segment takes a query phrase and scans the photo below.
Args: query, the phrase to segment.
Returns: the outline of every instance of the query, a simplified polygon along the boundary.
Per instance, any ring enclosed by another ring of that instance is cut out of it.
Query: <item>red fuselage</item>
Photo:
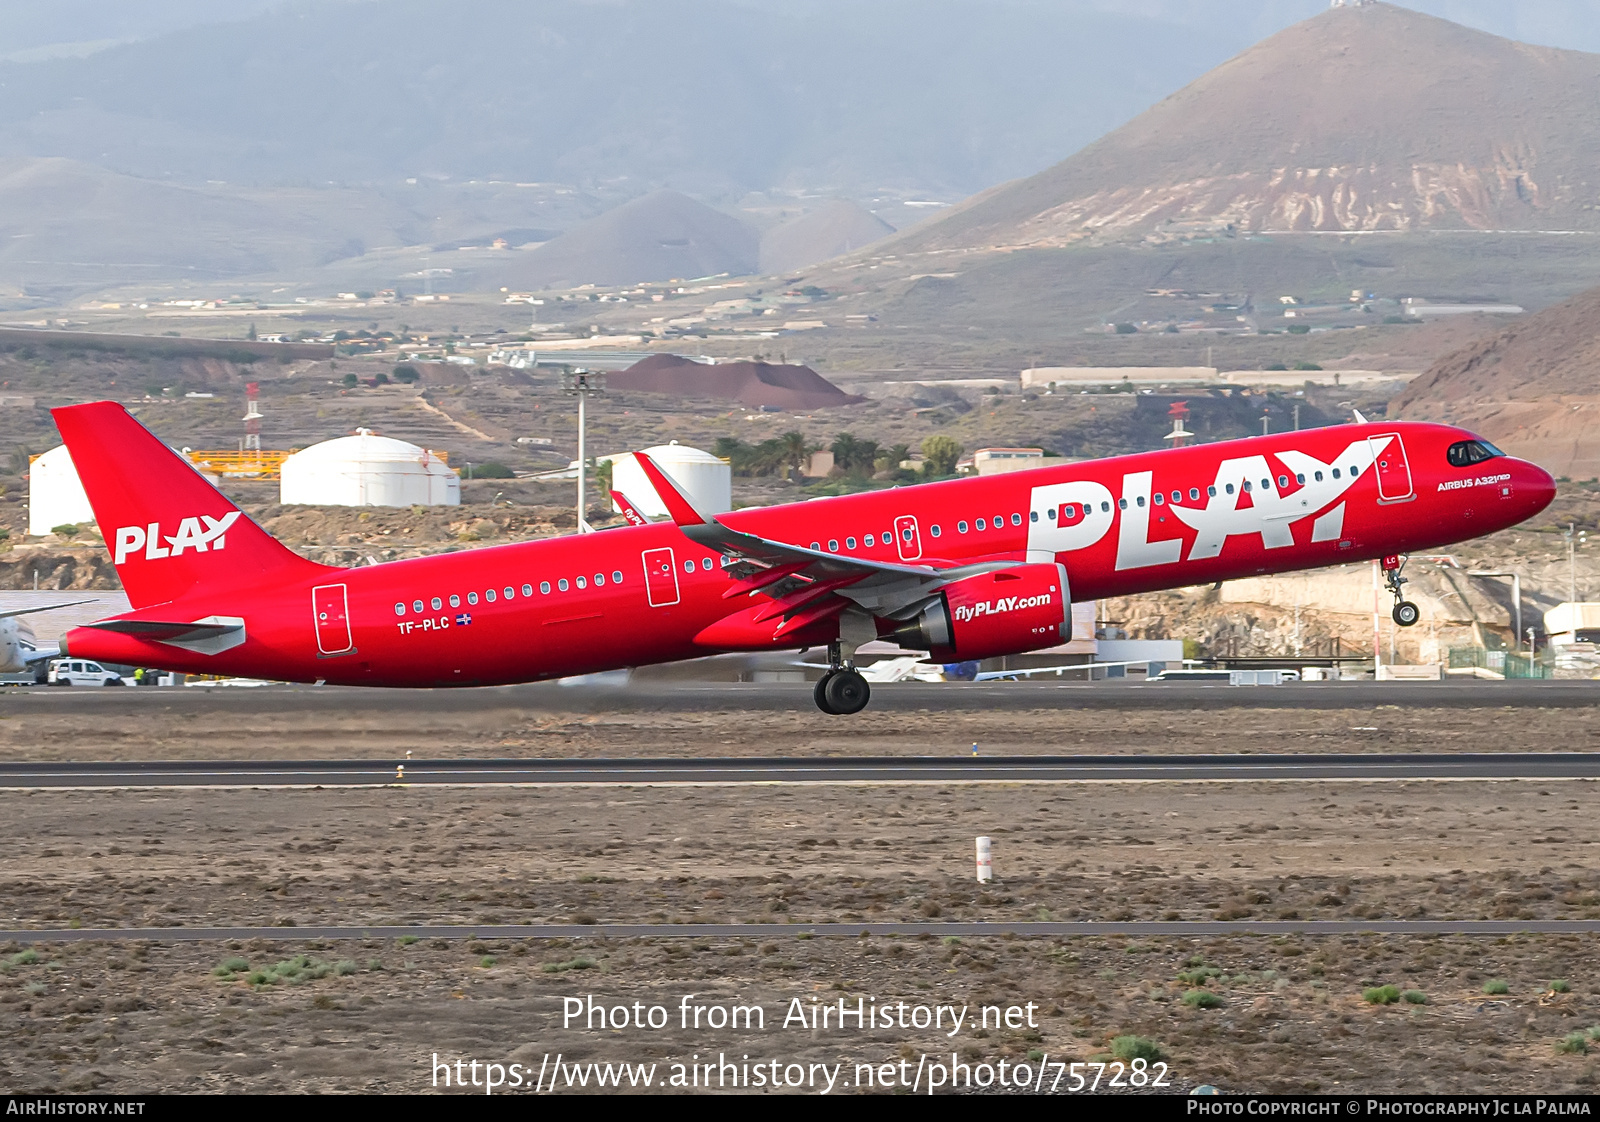
[[[1515,525],[1546,507],[1556,492],[1552,477],[1534,464],[1501,455],[1459,468],[1447,461],[1447,449],[1472,435],[1445,425],[1390,423],[1340,426],[733,512],[718,517],[726,527],[774,541],[880,562],[940,568],[990,561],[1061,563],[1074,601],[1091,600],[1438,548]],[[660,523],[347,569],[329,569],[279,585],[210,581],[174,601],[127,617],[241,618],[247,640],[219,653],[199,653],[136,635],[81,628],[67,638],[73,656],[201,673],[396,687],[507,684],[692,658],[730,649],[695,639],[715,623],[760,601],[761,593],[725,597],[734,583],[717,552],[694,543],[673,523]],[[826,620],[770,640],[767,649],[793,649],[830,641],[838,623]]]

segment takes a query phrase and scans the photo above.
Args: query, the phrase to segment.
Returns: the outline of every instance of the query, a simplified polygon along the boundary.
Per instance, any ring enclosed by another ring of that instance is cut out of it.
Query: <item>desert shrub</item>
[[[16,966],[25,965],[32,965],[39,962],[40,957],[36,951],[29,949],[13,954],[8,961],[10,965]]]
[[[413,365],[403,364],[395,367],[393,371],[393,377],[396,382],[407,384],[416,383],[420,378],[420,373]]]
[[[1509,993],[1509,986],[1504,980],[1496,979],[1492,979],[1484,983],[1482,990],[1486,995],[1504,995]]]
[[[379,971],[383,969],[383,965],[381,960],[377,958],[368,958],[365,968],[369,971]]]
[[[1362,995],[1364,1000],[1372,1004],[1386,1005],[1398,1002],[1401,998],[1401,991],[1395,986],[1391,984],[1378,987],[1371,987],[1363,990]]]
[[[482,968],[487,969],[493,967],[498,960],[493,956],[486,955],[480,958],[478,965]]]
[[[51,532],[56,535],[64,539],[70,539],[77,535],[79,531],[79,524],[65,523],[52,527]]]
[[[1402,992],[1401,996],[1402,1000],[1409,1004],[1418,1005],[1426,1004],[1428,1000],[1427,995],[1422,991],[1413,989],[1409,989]]]
[[[1190,969],[1181,972],[1176,976],[1179,981],[1192,986],[1201,986],[1211,979],[1219,976],[1221,971],[1209,966],[1194,966]]]
[[[1569,993],[1571,990],[1571,985],[1567,980],[1561,979],[1551,980],[1549,984],[1550,991],[1554,993]]]
[[[506,465],[493,461],[472,465],[471,472],[473,479],[506,479],[515,478],[512,470]]]
[[[575,970],[592,969],[596,964],[592,959],[580,956],[563,962],[549,962],[542,965],[541,970],[547,973],[560,973]]]
[[[1191,989],[1183,994],[1182,999],[1183,1003],[1192,1007],[1203,1009],[1217,1008],[1223,1004],[1223,999],[1215,993],[1205,989]]]
[[[1562,1038],[1555,1046],[1557,1052],[1567,1054],[1585,1054],[1588,1050],[1588,1040],[1584,1032],[1574,1032]]]
[[[1155,1062],[1164,1058],[1165,1053],[1157,1042],[1149,1038],[1132,1034],[1116,1036],[1111,1042],[1111,1053],[1115,1059],[1126,1062],[1136,1059],[1142,1059],[1148,1062]]]
[[[212,972],[218,977],[231,978],[234,974],[248,972],[249,964],[246,959],[239,957],[229,957],[222,962]]]
[[[411,935],[406,935],[399,937],[398,942],[401,946],[410,946],[418,941],[418,937]]]
[[[342,960],[335,964],[332,971],[335,976],[345,976],[353,974],[357,972],[359,968],[357,963],[353,960]]]

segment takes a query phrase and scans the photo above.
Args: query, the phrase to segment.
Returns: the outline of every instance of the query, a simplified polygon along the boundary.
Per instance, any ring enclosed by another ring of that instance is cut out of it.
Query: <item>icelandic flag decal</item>
[[[472,620],[472,616],[468,613],[462,613],[456,616],[455,622],[457,626],[466,626],[471,624]]]

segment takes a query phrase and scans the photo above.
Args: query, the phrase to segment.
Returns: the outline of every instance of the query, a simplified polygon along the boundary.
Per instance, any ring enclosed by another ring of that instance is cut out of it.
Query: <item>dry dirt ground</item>
[[[1085,1061],[1129,1033],[1157,1042],[1178,1091],[1206,1081],[1230,1090],[1551,1092],[1592,1088],[1600,1069],[1585,1051],[1559,1052],[1559,1042],[1600,1022],[1600,951],[1591,937],[979,938],[825,938],[319,942],[294,939],[291,924],[597,922],[1466,917],[1600,918],[1591,782],[1530,782],[490,788],[0,791],[8,861],[0,869],[0,926],[283,925],[282,938],[236,943],[0,946],[0,1090],[428,1090],[434,1057],[539,1067],[542,1061],[656,1063],[663,1082],[676,1061],[843,1065],[835,1092],[857,1091],[855,1063],[971,1063]],[[487,711],[480,720],[352,710],[332,736],[302,718],[242,716],[222,703],[149,709],[137,733],[108,740],[96,707],[36,707],[12,694],[4,703],[5,758],[394,755],[396,747],[431,742],[432,755],[581,755],[798,753],[924,750],[929,735],[966,741],[996,713],[869,714],[850,739],[797,712],[683,712]],[[1204,733],[1208,750],[1382,749],[1543,748],[1583,736],[1587,710],[1239,709],[1195,712],[1003,712],[1007,751],[1147,751]],[[782,1026],[791,1006],[859,998],[878,1003],[1034,1006],[1035,1025],[986,1031]],[[766,1030],[563,1028],[563,999],[593,994],[606,1005],[662,1005],[676,1027],[680,1004],[761,1004]],[[995,838],[996,885],[972,883],[972,837]],[[1361,990],[1386,983],[1425,995],[1425,1003],[1368,1004]],[[1221,1000],[1211,1009],[1183,1001],[1202,987]]]

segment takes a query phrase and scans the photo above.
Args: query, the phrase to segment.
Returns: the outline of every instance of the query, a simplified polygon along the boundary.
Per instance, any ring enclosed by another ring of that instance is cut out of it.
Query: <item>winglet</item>
[[[623,493],[613,489],[610,494],[613,501],[628,523],[632,526],[641,526],[646,525],[650,522]]]
[[[1355,419],[1356,423],[1361,424],[1369,423],[1366,417],[1357,409],[1352,408],[1352,412]]]
[[[673,481],[644,452],[637,452],[633,455],[673,520],[679,526],[710,525],[713,520],[698,510],[693,503],[681,492]]]

